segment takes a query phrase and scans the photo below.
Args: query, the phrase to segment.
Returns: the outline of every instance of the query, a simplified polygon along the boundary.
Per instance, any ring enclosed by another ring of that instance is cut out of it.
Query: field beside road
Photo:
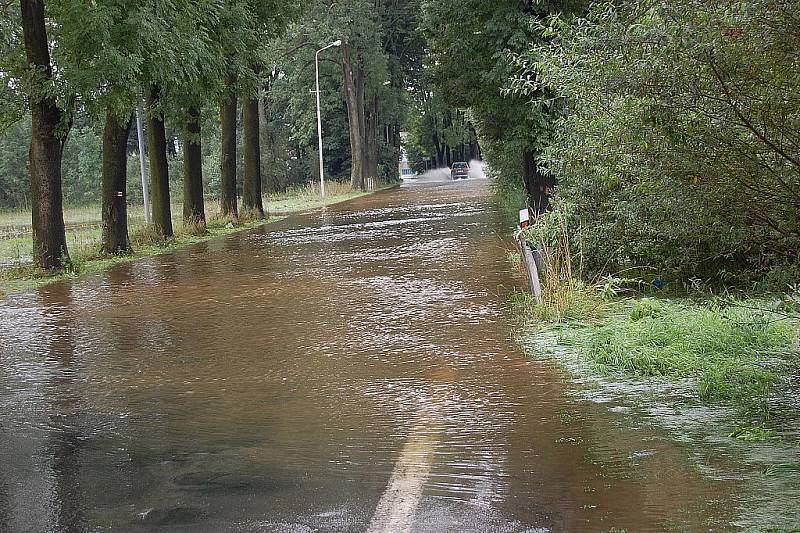
[[[100,255],[101,226],[99,205],[83,206],[66,208],[64,213],[67,230],[67,239],[72,265],[67,271],[54,275],[42,273],[33,267],[31,258],[32,242],[29,210],[14,210],[0,211],[0,294],[29,290],[67,277],[104,269],[111,265],[171,251],[181,247],[278,220],[287,214],[312,209],[345,201],[368,194],[351,188],[349,184],[331,182],[326,185],[326,197],[323,201],[319,195],[319,189],[313,186],[295,187],[284,193],[265,195],[263,199],[267,219],[242,219],[235,225],[220,216],[219,202],[206,201],[207,232],[202,235],[182,226],[182,203],[172,204],[173,225],[175,229],[175,237],[167,242],[160,242],[145,223],[143,207],[139,206],[129,206],[129,231],[134,254],[127,256],[117,257]]]

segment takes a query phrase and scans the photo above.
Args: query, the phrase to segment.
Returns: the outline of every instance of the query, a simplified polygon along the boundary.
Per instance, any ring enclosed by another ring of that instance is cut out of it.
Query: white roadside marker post
[[[530,226],[530,217],[528,208],[519,211],[519,229],[517,233],[517,242],[522,260],[527,274],[529,286],[533,296],[534,303],[539,306],[542,302],[540,280],[536,262],[534,259],[533,254],[524,237],[524,230]]]

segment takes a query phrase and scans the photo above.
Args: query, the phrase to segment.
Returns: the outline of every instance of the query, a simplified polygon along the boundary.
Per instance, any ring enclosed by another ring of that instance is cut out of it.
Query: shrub
[[[541,163],[560,179],[555,193],[570,205],[582,228],[582,261],[592,275],[645,266],[657,266],[659,276],[669,279],[699,278],[720,285],[747,284],[769,277],[769,289],[781,289],[796,276],[800,263],[800,77],[793,49],[799,38],[796,4],[783,0],[735,0],[710,4],[690,1],[656,2],[636,0],[629,2],[596,2],[579,21],[554,16],[540,29],[548,41],[519,56],[523,71],[517,83],[536,80],[533,107],[553,101],[545,86],[560,94],[570,110],[558,124],[551,143],[542,153]]]

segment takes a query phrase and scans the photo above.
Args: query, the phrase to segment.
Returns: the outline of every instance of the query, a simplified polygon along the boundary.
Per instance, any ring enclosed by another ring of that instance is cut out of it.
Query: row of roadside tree
[[[135,0],[21,0],[3,7],[0,49],[0,125],[5,131],[30,129],[27,171],[30,177],[30,195],[17,194],[31,204],[34,262],[43,269],[59,269],[69,262],[63,212],[63,158],[76,124],[98,131],[95,137],[81,135],[81,140],[101,151],[98,191],[103,229],[102,253],[123,255],[132,251],[127,229],[128,177],[131,131],[137,107],[144,111],[153,224],[165,240],[173,235],[171,206],[175,151],[181,158],[183,222],[202,231],[206,223],[205,198],[209,185],[203,169],[212,142],[218,155],[218,194],[222,215],[234,220],[240,215],[263,217],[263,171],[283,174],[303,160],[308,171],[317,155],[314,99],[312,95],[315,50],[339,38],[343,46],[322,57],[321,74],[323,119],[330,137],[335,174],[348,174],[354,188],[364,188],[367,177],[393,177],[398,157],[408,72],[412,74],[421,49],[410,36],[416,11],[403,2],[388,0],[360,0],[343,4],[329,1],[301,2],[290,0]]]

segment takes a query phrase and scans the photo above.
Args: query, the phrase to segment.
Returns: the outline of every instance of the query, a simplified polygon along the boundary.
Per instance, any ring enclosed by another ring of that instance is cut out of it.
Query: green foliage
[[[635,301],[629,315],[629,319],[634,322],[647,318],[657,318],[663,315],[666,310],[665,306],[660,302],[651,298],[643,298]]]
[[[419,173],[423,172],[428,168],[444,167],[456,161],[466,161],[479,158],[478,142],[475,129],[464,112],[450,106],[435,92],[425,90],[418,93],[413,117],[410,123],[409,131],[410,137],[407,148],[411,153],[412,168]],[[428,85],[434,85],[425,75],[422,81]],[[422,157],[428,157],[428,162],[423,161]]]
[[[519,184],[507,179],[491,179],[490,186],[494,197],[508,220],[517,221],[519,210],[527,204],[526,194],[524,188]],[[494,171],[489,168],[489,174],[495,175]]]
[[[549,13],[570,12],[581,8],[582,1],[558,1],[528,2],[520,0],[504,0],[495,2],[439,0],[429,0],[424,3],[423,29],[429,44],[429,60],[426,66],[435,87],[434,94],[452,107],[467,110],[481,148],[483,158],[488,162],[489,176],[500,185],[496,190],[516,196],[514,189],[533,192],[531,184],[525,182],[532,170],[525,159],[542,153],[548,145],[554,121],[562,112],[560,101],[550,97],[551,91],[541,83],[530,93],[516,89],[510,80],[523,76],[530,80],[535,79],[535,74],[528,72],[521,73],[521,67],[514,57],[544,39],[534,29],[537,22],[543,20]],[[548,97],[533,101],[536,96]],[[517,209],[529,203],[524,201]]]
[[[396,177],[399,158],[398,145],[386,141],[383,128],[401,130],[406,124],[409,102],[405,89],[415,76],[423,49],[414,24],[419,6],[417,1],[398,2],[394,0],[367,1],[360,0],[346,3],[308,2],[302,16],[289,28],[285,39],[273,42],[268,54],[275,62],[266,82],[265,160],[271,161],[271,166],[265,168],[265,178],[270,191],[281,191],[289,187],[318,179],[318,165],[316,101],[309,93],[315,86],[315,52],[338,38],[348,43],[365,80],[365,99],[378,98],[379,168],[384,179]],[[341,180],[349,178],[351,169],[350,136],[344,93],[341,53],[337,47],[320,53],[320,92],[324,158],[327,178]]]
[[[28,147],[30,136],[30,119],[26,118],[18,121],[5,130],[0,130],[0,208],[9,208],[26,206],[30,205],[30,190],[28,170]]]
[[[85,116],[75,117],[75,122],[64,148],[62,167],[64,201],[68,205],[85,205],[96,202],[99,198],[102,166],[101,139],[94,126],[86,123]],[[30,141],[30,118],[25,117],[0,133],[0,208],[15,208],[28,207],[30,203],[30,189],[28,167],[28,148]]]
[[[703,306],[649,301],[638,303],[625,320],[608,322],[593,328],[583,346],[584,354],[600,371],[647,378],[692,379],[699,399],[705,402],[722,402],[737,405],[746,410],[768,416],[768,396],[779,383],[780,366],[796,346],[796,323],[778,320],[761,312],[739,307],[716,310]]]
[[[778,0],[732,0],[699,6],[689,1],[643,2],[597,3],[584,18],[552,17],[538,28],[543,40],[515,59],[522,72],[509,87],[512,92],[531,95],[537,107],[554,101],[543,88],[550,88],[562,96],[570,112],[560,119],[541,161],[559,178],[558,194],[578,216],[587,273],[614,272],[624,268],[654,266],[661,277],[681,279],[700,278],[724,285],[766,278],[772,269],[796,271],[800,246],[800,145],[800,79],[791,50],[799,37],[795,3]]]

